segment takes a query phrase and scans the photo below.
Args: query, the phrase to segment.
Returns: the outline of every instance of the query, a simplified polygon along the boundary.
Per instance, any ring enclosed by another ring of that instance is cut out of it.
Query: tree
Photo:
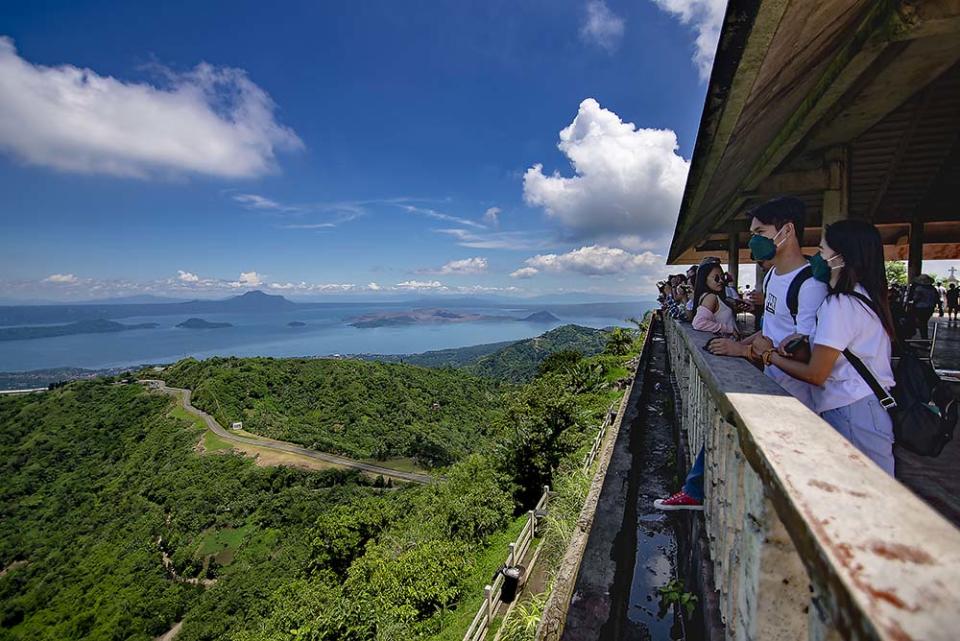
[[[605,352],[616,355],[624,355],[628,353],[634,339],[631,333],[627,330],[621,327],[616,327],[609,334],[605,348]]]
[[[905,263],[902,261],[887,261],[885,264],[885,271],[888,284],[894,284],[907,285],[907,271]]]

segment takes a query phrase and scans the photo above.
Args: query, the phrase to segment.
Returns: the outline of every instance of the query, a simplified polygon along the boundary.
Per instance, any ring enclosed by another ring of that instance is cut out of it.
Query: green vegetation
[[[889,284],[907,285],[907,270],[904,261],[887,261],[885,264],[885,270],[886,278]]]
[[[310,471],[257,465],[234,453],[170,400],[135,385],[113,385],[107,380],[77,382],[44,394],[0,398],[0,506],[0,567],[8,570],[0,579],[0,641],[149,640],[183,621],[176,641],[290,641],[428,639],[457,641],[475,614],[483,587],[500,563],[546,483],[555,488],[544,532],[546,568],[561,555],[590,481],[579,467],[607,408],[622,394],[609,383],[621,377],[631,352],[574,359],[596,373],[596,385],[575,392],[572,369],[558,362],[524,386],[504,386],[454,370],[433,371],[406,365],[322,360],[220,359],[183,361],[163,373],[170,383],[195,389],[194,401],[225,422],[239,417],[250,430],[289,440],[295,426],[324,430],[334,413],[351,418],[329,433],[330,443],[362,453],[370,442],[390,442],[398,454],[450,461],[437,483],[390,488],[345,470]],[[194,449],[200,439],[215,456],[202,456]]]
[[[351,457],[383,460],[390,457],[407,457],[426,467],[450,464],[484,444],[487,428],[497,416],[499,393],[495,383],[453,371],[440,371],[406,365],[325,359],[215,358],[204,361],[185,359],[159,374],[171,385],[193,389],[192,403],[215,417],[222,426],[242,420],[245,431]]]
[[[562,350],[575,351],[585,356],[591,356],[601,352],[606,345],[607,335],[605,331],[574,325],[564,325],[535,338],[519,341],[481,358],[464,368],[469,372],[481,376],[516,382],[524,382],[533,378],[537,373],[540,363],[551,354]]]
[[[7,341],[37,339],[80,334],[99,333],[109,333],[140,329],[153,329],[159,326],[155,323],[146,323],[130,325],[108,320],[99,319],[80,321],[64,325],[11,327],[0,328],[0,341]]]

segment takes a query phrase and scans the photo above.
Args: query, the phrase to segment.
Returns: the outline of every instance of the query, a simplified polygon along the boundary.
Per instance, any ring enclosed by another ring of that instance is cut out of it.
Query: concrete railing
[[[665,321],[670,363],[681,396],[676,418],[686,435],[691,461],[703,444],[706,448],[705,527],[727,640],[810,639],[950,640],[960,638],[960,532],[902,485],[884,473],[825,422],[744,360],[713,356],[702,348],[711,336],[669,319]]]

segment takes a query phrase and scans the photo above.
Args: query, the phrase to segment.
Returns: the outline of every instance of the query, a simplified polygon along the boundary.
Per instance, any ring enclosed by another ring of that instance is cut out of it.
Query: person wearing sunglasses
[[[723,270],[719,262],[707,259],[698,267],[693,299],[697,305],[692,322],[693,328],[700,331],[706,331],[725,336],[738,336],[738,329],[736,323],[735,312],[732,302],[728,301]]]

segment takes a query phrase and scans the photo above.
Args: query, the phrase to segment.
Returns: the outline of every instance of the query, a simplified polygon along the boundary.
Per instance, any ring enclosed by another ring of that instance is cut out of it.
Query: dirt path
[[[237,435],[224,428],[210,415],[191,404],[191,391],[187,389],[168,387],[162,380],[142,380],[140,382],[161,393],[177,397],[185,411],[200,418],[209,430],[221,438],[229,442],[283,452],[291,453],[343,467],[355,469],[371,474],[379,475],[397,480],[424,484],[431,483],[436,479],[428,475],[401,471],[358,461],[349,458],[305,448],[291,443],[260,437],[253,438]]]

